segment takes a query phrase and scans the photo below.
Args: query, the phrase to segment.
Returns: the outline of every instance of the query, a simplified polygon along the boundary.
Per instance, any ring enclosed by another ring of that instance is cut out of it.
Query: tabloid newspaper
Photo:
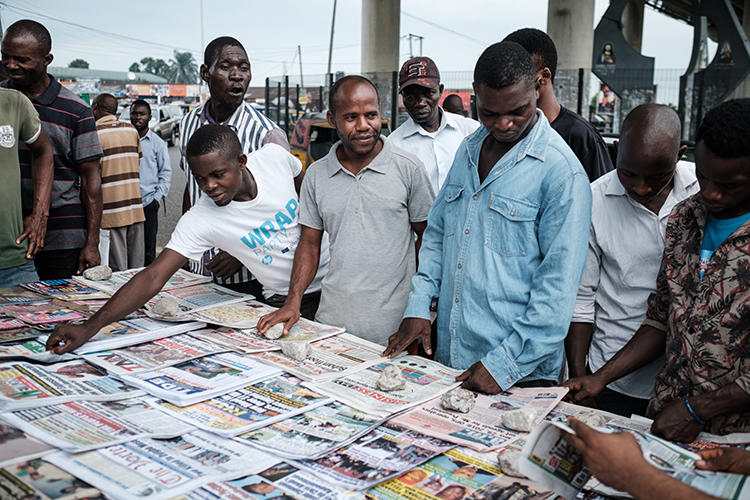
[[[513,388],[507,392],[492,396],[477,394],[474,407],[468,414],[444,409],[439,399],[434,399],[396,417],[391,421],[401,426],[422,432],[427,432],[436,437],[482,452],[486,452],[496,449],[517,438],[522,433],[502,427],[502,416],[506,411],[521,408],[531,408],[536,411],[538,423],[559,403],[568,390],[562,387],[536,388]]]
[[[330,398],[325,397],[299,385],[301,380],[291,375],[283,374],[249,386],[234,390],[228,393],[189,406],[181,407],[162,401],[153,402],[156,408],[187,423],[222,436],[229,437],[253,430],[307,411],[330,402]]]
[[[2,312],[6,315],[15,318],[16,321],[20,321],[24,324],[33,325],[41,325],[85,319],[85,315],[66,307],[59,307],[51,303],[49,304],[11,305],[2,307]],[[14,324],[11,320],[10,324]]]
[[[635,418],[629,418],[600,410],[560,401],[554,409],[547,414],[545,420],[551,422],[567,423],[568,417],[573,416],[577,416],[583,413],[588,413],[595,412],[603,417],[606,425],[616,427],[624,428],[635,431],[649,433],[652,421],[641,417]]]
[[[557,422],[542,422],[528,438],[518,463],[519,471],[531,479],[548,487],[567,499],[573,499],[585,486],[605,495],[626,497],[629,496],[595,481],[587,483],[591,475],[583,462],[583,457],[566,439],[563,431],[574,433],[572,429],[565,424]],[[717,473],[695,469],[694,464],[701,457],[675,444],[649,434],[609,425],[597,429],[606,432],[614,432],[621,431],[630,432],[637,440],[646,461],[653,466],[687,485],[720,498],[740,500],[750,499],[750,488],[745,485],[747,477],[735,474]]]
[[[195,321],[180,323],[176,323],[160,321],[149,318],[138,318],[118,321],[103,328],[87,342],[74,351],[78,354],[85,354],[99,351],[115,349],[143,343],[206,327],[205,323]]]
[[[110,374],[122,375],[146,371],[177,364],[200,357],[226,351],[227,348],[195,338],[188,334],[179,334],[174,336],[114,350],[102,351],[83,355],[82,357],[92,363],[105,369]]]
[[[268,426],[240,435],[236,439],[288,459],[315,459],[350,443],[373,429],[383,421],[336,401],[328,404]]]
[[[110,402],[92,402],[88,401],[72,402],[6,413],[2,416],[6,421],[30,435],[46,443],[71,453],[86,451],[138,438],[153,437],[172,437],[191,432],[194,428],[156,410],[142,397]]]
[[[4,467],[9,464],[28,460],[39,457],[56,450],[52,447],[29,436],[21,430],[0,420],[0,467]]]
[[[390,424],[386,423],[344,448],[324,457],[314,460],[292,461],[293,465],[311,472],[321,479],[338,488],[346,490],[363,490],[374,486],[379,483],[397,476],[416,467],[453,447],[450,443]]]
[[[52,280],[31,282],[21,284],[21,286],[31,291],[50,297],[66,300],[87,300],[99,298],[105,298],[108,296],[99,290],[71,279],[56,279]]]
[[[50,297],[40,295],[20,286],[0,288],[0,306],[11,305],[17,305],[43,303],[47,303],[51,301]]]
[[[109,295],[113,295],[118,290],[134,276],[145,268],[137,268],[123,271],[115,272],[110,279],[96,281],[88,280],[80,276],[74,276],[72,279],[77,282],[89,287],[103,292]],[[182,287],[190,286],[202,283],[207,283],[211,282],[211,277],[193,273],[180,269],[167,281],[162,290],[169,290]]]
[[[342,334],[312,343],[310,353],[304,361],[298,362],[278,351],[272,352],[266,352],[256,355],[261,362],[272,364],[307,381],[321,382],[333,379],[356,371],[365,367],[367,362],[377,360],[383,360],[382,356],[383,346],[374,343],[347,333]]]
[[[383,362],[377,361],[369,364],[367,368],[331,381],[316,383],[305,383],[311,388],[374,416],[385,417],[430,400],[459,385],[454,378],[462,372],[449,368],[439,363],[417,356],[409,355]],[[406,385],[404,389],[388,392],[382,391],[377,387],[376,382],[382,371],[388,364],[398,366],[406,380]]]
[[[94,486],[108,496],[123,500],[164,500],[193,490],[211,482],[217,482],[263,471],[278,462],[276,458],[237,442],[204,432],[196,431],[170,440],[139,439],[88,452],[73,455],[60,452],[45,456],[46,460]]]
[[[88,484],[54,465],[39,459],[34,459],[0,468],[0,498],[18,500],[100,500],[104,498],[99,491]]]
[[[210,330],[202,330],[201,333],[193,332],[192,335],[213,343],[223,345],[232,350],[245,353],[254,353],[270,351],[277,351],[281,349],[281,341],[299,341],[316,342],[342,333],[343,329],[329,326],[302,319],[292,328],[288,334],[280,339],[269,339],[257,333],[256,328],[241,329],[222,327]],[[193,317],[197,317],[202,313],[196,313]],[[202,318],[208,322],[210,318]]]
[[[186,406],[278,375],[282,372],[276,368],[261,364],[233,353],[224,353],[190,360],[176,365],[139,373],[117,376],[126,382],[140,388],[157,397],[179,406]]]
[[[40,334],[44,333],[32,328],[24,325],[20,327],[15,327],[12,329],[3,329],[0,326],[0,343],[4,343],[37,338]],[[2,323],[4,319],[0,319],[0,323]]]
[[[45,343],[40,340],[35,338],[31,339],[0,343],[0,361],[4,361],[14,359],[26,359],[46,363],[52,363],[75,359],[79,357],[68,353],[61,355],[57,355],[47,351]]]
[[[43,406],[71,401],[94,400],[109,401],[142,395],[142,391],[121,381],[106,375],[98,368],[82,360],[77,360],[47,365],[39,365],[26,362],[12,362],[0,363],[0,411],[9,411]]]
[[[15,330],[22,329],[26,327],[25,323],[15,318],[9,316],[5,317],[3,313],[3,317],[0,320],[0,330]]]
[[[169,321],[173,321],[189,313],[216,306],[221,304],[224,305],[247,300],[248,295],[228,289],[212,283],[205,283],[185,287],[162,291],[148,301],[144,306],[148,315],[157,319],[163,319]],[[162,298],[167,298],[172,299],[178,303],[178,312],[173,316],[161,316],[153,312],[152,309],[155,303]]]

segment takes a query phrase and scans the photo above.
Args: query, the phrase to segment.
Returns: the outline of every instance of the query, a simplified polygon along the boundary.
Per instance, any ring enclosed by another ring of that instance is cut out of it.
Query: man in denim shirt
[[[550,385],[558,380],[562,364],[565,338],[587,252],[591,204],[590,184],[580,162],[536,107],[537,92],[532,59],[521,46],[513,42],[500,42],[487,48],[475,66],[474,83],[479,118],[483,126],[464,140],[430,213],[419,257],[419,271],[412,281],[412,290],[400,329],[390,339],[384,355],[393,355],[420,338],[427,353],[431,353],[429,311],[432,298],[439,297],[436,360],[466,372],[459,376],[464,388],[492,394],[516,385]]]

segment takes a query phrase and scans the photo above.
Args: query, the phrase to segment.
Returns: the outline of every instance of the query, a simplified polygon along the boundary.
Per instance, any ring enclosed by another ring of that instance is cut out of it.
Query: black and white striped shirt
[[[279,144],[289,150],[289,145],[285,134],[274,122],[244,101],[227,120],[221,123],[233,129],[239,138],[244,154],[248,154],[271,142]],[[193,109],[182,118],[180,125],[180,143],[181,157],[180,166],[187,176],[187,187],[191,208],[202,195],[201,191],[187,164],[185,155],[188,141],[196,130],[204,125],[211,123],[218,123],[208,114],[210,100],[204,104]],[[190,271],[202,274],[211,274],[208,270],[204,269],[204,264],[211,260],[220,250],[213,249],[204,254],[202,262],[190,261]],[[224,284],[234,284],[246,282],[252,279],[251,273],[243,267],[238,273],[228,279],[214,278],[217,283]]]

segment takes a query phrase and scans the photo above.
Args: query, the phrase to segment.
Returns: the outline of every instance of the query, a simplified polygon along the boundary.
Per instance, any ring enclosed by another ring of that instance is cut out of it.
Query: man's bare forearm
[[[285,304],[293,307],[299,309],[305,292],[317,273],[320,257],[320,249],[321,243],[320,238],[310,237],[306,234],[304,229],[297,248],[295,254],[288,294]]]
[[[98,245],[99,239],[99,231],[101,226],[102,206],[101,177],[99,160],[91,162],[87,162],[80,165],[81,177],[81,199],[85,212],[87,223],[87,245]]]
[[[706,422],[718,416],[727,415],[734,413],[745,413],[750,411],[750,396],[735,383],[731,383],[716,390],[703,393],[690,398],[690,402],[691,406],[700,418]]]
[[[665,352],[666,332],[649,325],[642,325],[626,345],[619,351],[602,367],[594,375],[600,377],[608,384],[644,366]]]
[[[580,377],[586,375],[586,362],[589,349],[595,326],[591,323],[571,322],[565,341],[565,347],[570,377]]]
[[[48,217],[50,204],[51,194],[54,176],[53,153],[51,144],[45,133],[41,131],[39,137],[32,144],[28,144],[30,150],[32,154],[32,177],[34,192],[33,215]]]

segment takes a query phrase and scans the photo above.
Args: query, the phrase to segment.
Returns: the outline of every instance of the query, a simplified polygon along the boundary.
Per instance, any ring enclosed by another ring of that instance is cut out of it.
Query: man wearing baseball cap
[[[438,192],[452,164],[455,153],[462,140],[478,128],[480,124],[474,120],[446,112],[439,104],[444,87],[440,82],[440,73],[434,61],[427,57],[416,57],[406,61],[399,72],[399,88],[409,119],[397,128],[388,138],[393,145],[410,152],[422,160],[434,191]]]

